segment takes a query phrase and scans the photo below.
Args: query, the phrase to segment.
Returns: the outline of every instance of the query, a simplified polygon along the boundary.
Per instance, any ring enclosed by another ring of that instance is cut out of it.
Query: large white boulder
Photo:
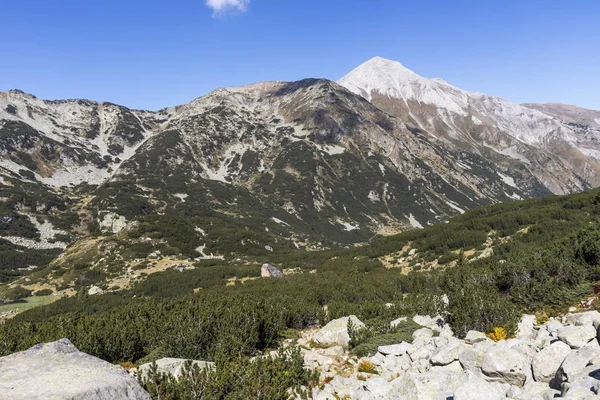
[[[186,359],[176,358],[163,358],[155,361],[157,367],[156,372],[161,374],[164,373],[172,375],[174,378],[178,378],[182,375],[184,367],[187,361]],[[197,366],[201,370],[210,368],[211,370],[214,366],[214,363],[210,362],[196,360],[192,360],[192,365]],[[144,377],[151,371],[152,363],[147,363],[138,367],[138,374]]]
[[[579,326],[593,326],[595,321],[600,321],[600,312],[593,310],[595,311],[590,311],[578,313],[572,313],[565,315],[564,320],[569,324]]]
[[[405,342],[400,342],[402,343],[392,345],[380,346],[378,348],[378,352],[384,355],[390,355],[399,356],[405,354],[414,347],[412,344]]]
[[[498,400],[506,398],[504,391],[497,386],[487,381],[473,372],[469,371],[466,374],[466,378],[464,382],[455,389],[453,396],[453,400],[480,400],[484,399],[489,400]]]
[[[481,363],[481,370],[489,379],[503,383],[507,383],[511,385],[519,386],[523,386],[527,378],[531,368],[526,356],[514,349],[497,346],[486,352]]]
[[[597,365],[600,370],[600,349],[589,347],[584,347],[574,352],[570,352],[561,364],[556,373],[556,379],[559,384],[566,381],[573,381],[575,377],[583,371],[588,365],[593,364]]]
[[[549,383],[554,377],[559,367],[571,351],[570,346],[560,341],[556,341],[549,346],[545,348],[535,355],[532,362],[533,378],[534,376],[535,381]]]
[[[582,326],[565,326],[559,329],[557,333],[559,339],[566,343],[573,348],[580,348],[588,344],[591,340],[596,338],[596,329],[591,325],[584,325]]]
[[[352,323],[356,329],[364,329],[365,327],[364,323],[359,320],[355,315],[339,318],[331,321],[313,335],[313,340],[319,344],[330,346],[337,345],[348,347],[350,341],[350,337],[348,331],[348,321],[352,321]]]
[[[466,349],[466,345],[461,341],[457,339],[454,339],[446,345],[438,348],[432,356],[430,360],[433,365],[446,365],[451,363],[459,359],[460,354]]]
[[[135,378],[129,375],[123,368],[77,350],[67,338],[54,342],[36,345],[25,351],[16,353],[0,358],[0,398],[4,399],[19,400],[49,399],[58,400],[64,399],[75,400],[107,400],[118,399],[149,400],[150,396],[144,391]]]
[[[261,270],[261,277],[266,278],[277,277],[283,277],[283,273],[278,269],[270,264],[266,263],[262,265]]]
[[[522,317],[518,324],[516,335],[517,338],[535,338],[536,332],[534,328],[537,322],[535,315],[526,314],[522,316]]]

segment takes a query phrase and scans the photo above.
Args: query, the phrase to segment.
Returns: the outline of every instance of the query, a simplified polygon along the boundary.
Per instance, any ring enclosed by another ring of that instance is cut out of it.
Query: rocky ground
[[[503,338],[503,331],[495,331],[496,336],[470,330],[463,340],[455,337],[451,328],[440,317],[416,316],[412,320],[421,327],[412,332],[412,343],[404,342],[379,347],[374,356],[359,358],[348,352],[350,337],[348,330],[349,321],[359,330],[365,325],[353,315],[333,320],[320,329],[304,331],[297,341],[305,361],[305,367],[319,371],[321,384],[313,390],[313,400],[359,399],[364,400],[388,399],[423,400],[484,400],[511,399],[515,400],[600,399],[600,345],[598,339],[599,311],[587,311],[550,319],[540,324],[534,315],[523,315],[514,338]],[[126,373],[122,368],[78,351],[67,339],[56,342],[37,345],[26,351],[0,358],[0,399],[50,398],[65,399],[99,399],[120,398],[145,399],[149,397],[131,375],[143,374],[151,368],[148,363]],[[180,376],[185,360],[170,358],[156,361],[158,371]],[[193,361],[202,368],[214,366],[211,362]],[[404,316],[390,323],[394,325],[408,322]],[[65,380],[65,376],[78,378]],[[294,344],[288,340],[285,345]]]
[[[543,400],[560,398],[567,399],[589,399],[600,398],[600,347],[597,336],[597,329],[600,324],[600,313],[596,311],[571,314],[538,325],[534,315],[523,315],[516,337],[495,342],[482,332],[470,331],[463,340],[455,337],[450,327],[437,318],[417,316],[413,320],[423,327],[413,333],[413,342],[379,347],[376,355],[366,358],[354,357],[344,350],[350,342],[346,326],[348,317],[332,321],[320,330],[300,340],[299,344],[308,347],[303,352],[307,367],[318,368],[323,385],[314,391],[314,400],[354,399],[369,400],[375,399],[458,400],[484,399]],[[356,326],[363,324],[354,317],[350,316]]]

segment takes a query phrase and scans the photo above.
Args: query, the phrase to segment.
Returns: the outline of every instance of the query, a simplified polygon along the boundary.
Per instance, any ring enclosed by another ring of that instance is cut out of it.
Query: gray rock
[[[593,310],[595,311],[590,311],[565,315],[565,321],[569,324],[577,326],[593,326],[595,321],[600,321],[600,312]]]
[[[468,371],[466,374],[466,380],[454,391],[453,400],[500,400],[506,398],[504,391],[497,386],[490,383],[481,377],[472,372]]]
[[[15,400],[51,399],[88,400],[107,400],[118,399],[149,400],[150,396],[141,387],[135,378],[131,376],[121,367],[107,362],[77,350],[67,338],[55,342],[36,345],[25,351],[16,353],[0,358],[0,398]]]
[[[537,322],[536,316],[532,315],[524,314],[518,324],[516,335],[517,338],[535,338],[536,332],[534,328]]]
[[[472,330],[467,332],[467,334],[464,339],[467,344],[471,344],[479,342],[484,341],[490,340],[484,333]]]
[[[413,377],[418,393],[419,400],[434,400],[451,398],[455,390],[467,380],[467,376],[462,371],[454,371],[432,370]]]
[[[418,390],[414,380],[410,375],[404,375],[395,379],[390,382],[386,379],[382,377],[370,378],[365,386],[366,390],[372,394],[375,399],[388,400],[420,400]]]
[[[596,330],[593,326],[589,325],[582,326],[566,326],[559,329],[557,333],[559,339],[566,343],[573,348],[580,348],[584,346],[593,339],[596,338]]]
[[[468,348],[459,354],[459,361],[464,370],[474,372],[480,372],[481,364],[486,353],[487,349],[485,348]]]
[[[312,336],[314,341],[320,344],[332,346],[337,345],[348,347],[350,340],[347,327],[348,325],[348,321],[351,320],[355,327],[359,329],[364,329],[365,327],[364,323],[359,320],[356,316],[352,315],[351,316],[339,318],[331,321]]]
[[[399,356],[405,354],[414,347],[411,343],[403,342],[398,344],[383,346],[378,346],[378,351],[384,355],[392,355]]]
[[[545,348],[535,355],[532,362],[533,377],[538,382],[543,382],[548,383],[553,379],[560,365],[571,352],[570,346],[560,341],[556,341],[546,348]]]
[[[432,356],[430,360],[433,365],[446,365],[451,363],[459,359],[459,355],[466,349],[466,345],[460,340],[456,340],[442,347],[438,348]]]
[[[182,375],[183,368],[187,360],[179,358],[163,358],[155,361],[157,368],[157,373],[164,373],[171,374],[173,377],[178,378]],[[192,364],[198,366],[201,370],[207,368],[214,369],[214,363],[210,362],[196,360],[192,360]],[[143,377],[147,376],[147,375],[151,369],[152,363],[148,363],[142,365],[138,367],[138,373]]]
[[[394,328],[401,324],[405,322],[407,322],[408,318],[406,317],[400,317],[390,322],[390,327],[393,328]]]
[[[343,347],[338,345],[337,346],[333,346],[325,349],[323,350],[323,354],[329,356],[333,356],[340,357],[344,355],[345,351]]]
[[[550,333],[550,335],[557,337],[557,333],[559,329],[560,329],[565,326],[557,320],[549,320],[545,325],[546,330]]]
[[[270,264],[266,263],[262,265],[261,270],[261,277],[265,278],[276,277],[283,277],[283,273],[278,269]]]
[[[509,348],[496,347],[490,349],[484,356],[481,365],[481,370],[489,379],[508,384],[518,386],[523,386],[526,380],[531,367],[530,366],[526,357],[517,351]]]
[[[561,383],[567,381],[571,381],[587,367],[591,361],[600,355],[600,350],[593,348],[588,348],[584,347],[574,352],[569,353],[561,364],[557,371],[555,376],[558,383]]]

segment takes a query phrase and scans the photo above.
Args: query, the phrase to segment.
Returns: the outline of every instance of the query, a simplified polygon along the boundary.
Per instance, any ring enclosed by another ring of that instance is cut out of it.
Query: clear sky
[[[194,1],[74,0],[13,0],[2,2],[0,9],[0,91],[17,88],[47,99],[80,98],[113,102],[136,108],[155,109],[185,103],[218,87],[239,85],[266,80],[295,80],[308,77],[323,77],[336,80],[363,62],[376,55],[398,61],[424,77],[440,77],[463,89],[499,96],[514,102],[562,102],[600,110],[600,1],[596,0],[438,0],[198,0]]]

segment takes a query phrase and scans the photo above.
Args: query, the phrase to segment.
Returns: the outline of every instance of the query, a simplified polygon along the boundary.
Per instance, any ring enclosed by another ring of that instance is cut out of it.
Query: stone
[[[456,340],[442,347],[438,348],[435,352],[431,357],[430,362],[434,365],[446,365],[451,363],[459,359],[459,355],[467,348],[460,340]]]
[[[557,383],[560,383],[568,381],[573,382],[576,376],[582,372],[589,365],[592,360],[596,359],[600,354],[600,350],[593,348],[584,347],[574,352],[570,352],[561,364],[555,375]]]
[[[324,349],[323,352],[324,355],[340,357],[344,355],[345,351],[343,347],[338,345],[339,346],[334,346]]]
[[[472,330],[468,331],[465,337],[465,343],[469,344],[473,344],[478,342],[485,341],[489,340],[489,339],[484,333]]]
[[[383,346],[378,346],[378,352],[384,355],[392,355],[399,356],[405,354],[414,347],[412,344],[406,342],[402,342],[398,344]]]
[[[174,378],[179,378],[182,374],[184,366],[187,361],[186,359],[176,358],[161,358],[163,359],[156,360],[157,370],[158,373],[164,373],[171,374]],[[201,370],[206,368],[210,369],[214,368],[214,362],[209,362],[196,360],[192,360],[192,364],[198,366]],[[152,363],[147,363],[138,367],[138,373],[142,376],[146,376],[149,371],[150,371]]]
[[[481,367],[482,362],[487,350],[483,348],[468,348],[459,354],[459,361],[464,370],[474,372],[479,372]]]
[[[434,317],[428,316],[419,315],[415,315],[412,321],[423,327],[428,328],[432,330],[441,330],[444,325],[443,319],[439,316]]]
[[[266,263],[262,265],[261,270],[261,277],[266,278],[275,277],[280,278],[278,277],[283,277],[283,273],[278,269],[270,264]]]
[[[560,365],[571,351],[570,346],[560,341],[557,341],[542,350],[533,357],[532,366],[533,376],[536,382],[542,382],[549,383],[554,377]]]
[[[481,370],[486,376],[492,380],[517,386],[523,386],[526,380],[531,367],[528,362],[526,356],[513,349],[500,347],[496,347],[490,349],[484,356],[481,365]]]
[[[558,321],[554,320],[549,320],[545,325],[546,330],[550,333],[550,335],[557,337],[557,334],[558,330],[564,327],[564,325]]]
[[[422,346],[426,344],[431,340],[433,336],[433,332],[431,329],[427,328],[420,328],[413,332],[412,336],[413,338],[413,346],[417,348]]]
[[[468,371],[464,382],[455,389],[453,395],[453,400],[480,400],[484,399],[489,400],[500,400],[506,398],[504,391],[497,386],[490,383],[481,377],[470,371]]]
[[[451,398],[455,390],[466,381],[467,377],[462,371],[454,371],[432,370],[413,377],[418,393],[419,400],[434,400]]]
[[[93,285],[88,289],[88,295],[93,295],[102,294],[103,292],[103,291],[100,287]]]
[[[568,324],[578,326],[587,326],[585,325],[593,326],[595,321],[600,321],[600,312],[593,310],[595,311],[590,311],[578,313],[570,313],[564,316],[565,320]]]
[[[573,348],[581,348],[593,339],[596,338],[596,330],[593,326],[589,325],[585,325],[583,326],[565,326],[559,329],[557,333],[559,339],[566,343]]]
[[[332,358],[318,353],[313,351],[301,348],[301,354],[303,357],[305,366],[312,368],[323,367],[327,367],[333,364]]]
[[[348,347],[350,341],[350,337],[348,333],[348,321],[352,321],[356,329],[364,329],[365,327],[364,323],[359,320],[356,316],[352,315],[351,316],[339,318],[331,321],[313,335],[313,340],[317,343],[330,346],[336,345],[340,345],[344,347]]]
[[[405,322],[407,322],[407,317],[400,317],[390,322],[390,326],[391,328],[395,328],[399,325]]]
[[[420,360],[429,360],[434,350],[433,346],[429,345],[425,346],[422,346],[418,348],[417,348],[409,353],[410,357],[413,362]]]
[[[376,377],[368,380],[365,386],[366,391],[372,394],[374,399],[389,400],[420,400],[417,387],[413,378],[409,375],[404,375],[388,382],[388,380],[382,377]]]
[[[25,351],[16,353],[0,358],[0,398],[15,400],[49,399],[96,400],[126,399],[139,400],[150,400],[150,396],[144,391],[135,378],[129,375],[123,368],[77,350],[68,339],[62,339],[55,342],[36,345]]]
[[[534,328],[537,322],[535,315],[524,314],[518,324],[517,328],[516,337],[519,338],[535,338],[536,332]]]

